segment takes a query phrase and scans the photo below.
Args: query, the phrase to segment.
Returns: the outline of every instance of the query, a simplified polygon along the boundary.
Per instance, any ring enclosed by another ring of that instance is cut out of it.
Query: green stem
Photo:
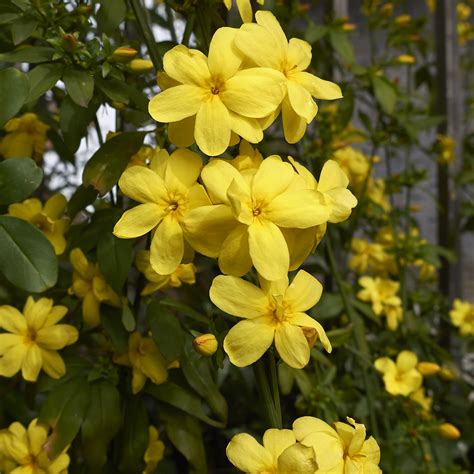
[[[276,413],[274,401],[268,381],[266,374],[265,367],[263,359],[261,359],[256,362],[253,365],[254,372],[260,397],[263,403],[264,408],[267,421],[270,427],[278,428],[280,426],[277,413]]]
[[[142,34],[145,42],[147,46],[150,57],[153,63],[156,70],[162,70],[162,59],[158,51],[154,37],[148,19],[147,13],[140,0],[129,0]]]
[[[183,34],[182,43],[183,45],[188,46],[190,39],[194,26],[196,17],[195,13],[191,13],[187,19],[186,26]]]
[[[168,28],[170,32],[172,41],[176,43],[177,43],[177,37],[174,25],[172,10],[169,5],[166,4],[165,8],[166,10]]]
[[[277,424],[276,428],[281,429],[283,426],[281,409],[280,396],[278,378],[277,368],[276,364],[275,357],[273,350],[269,350],[267,354],[269,364],[270,368],[270,373],[271,385],[273,393],[273,398],[275,410]]]

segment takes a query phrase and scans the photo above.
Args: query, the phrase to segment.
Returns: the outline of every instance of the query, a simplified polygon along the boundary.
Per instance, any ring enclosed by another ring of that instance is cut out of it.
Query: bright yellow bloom
[[[379,178],[373,179],[374,178],[369,178],[367,189],[367,196],[376,204],[382,208],[385,212],[389,212],[391,208],[390,203],[385,193],[385,183],[383,178]]]
[[[368,273],[381,275],[385,275],[389,272],[393,271],[395,264],[394,257],[386,252],[384,246],[378,243],[373,243],[366,240],[354,237],[351,242],[351,249],[352,255],[349,261],[349,268],[360,274],[363,273]]]
[[[276,280],[286,277],[290,262],[289,249],[282,229],[304,229],[327,222],[329,211],[322,194],[311,189],[305,189],[291,164],[282,162],[280,157],[274,155],[265,159],[256,172],[240,172],[233,166],[224,160],[216,159],[209,162],[203,169],[201,177],[214,205],[201,207],[190,212],[185,219],[185,225],[189,240],[194,249],[205,255],[212,257],[219,257],[219,266],[222,272],[236,276],[241,276],[248,272],[253,264],[259,273],[267,280]]]
[[[437,134],[437,141],[435,145],[435,148],[438,153],[438,162],[442,164],[450,164],[454,161],[455,157],[455,152],[456,144],[453,138],[447,135],[443,134]]]
[[[150,425],[149,428],[149,439],[147,448],[144,455],[144,460],[146,464],[145,468],[142,472],[142,474],[152,474],[155,470],[158,463],[162,460],[164,456],[165,446],[163,442],[159,439],[159,432],[154,426]]]
[[[358,283],[362,288],[357,294],[357,298],[363,301],[371,303],[374,313],[378,316],[385,316],[387,321],[387,327],[394,332],[398,327],[399,323],[403,318],[403,311],[401,305],[401,299],[396,294],[400,288],[400,283],[395,281],[378,277],[374,278],[366,276],[359,278]]]
[[[100,304],[105,303],[117,307],[121,307],[121,302],[120,298],[107,283],[100,271],[97,263],[89,262],[80,248],[74,248],[70,254],[70,261],[73,267],[72,286],[68,289],[69,294],[73,294],[83,300],[82,305],[82,313],[85,323],[89,326],[94,327],[100,324]]]
[[[263,68],[271,68],[283,74],[285,79],[284,85],[286,94],[281,105],[282,116],[285,139],[290,143],[297,143],[303,136],[307,126],[316,116],[318,109],[317,105],[313,98],[329,100],[340,99],[342,95],[340,87],[336,84],[319,78],[305,71],[311,63],[311,45],[305,41],[295,38],[288,40],[278,21],[270,11],[258,11],[255,16],[257,24],[251,23],[244,23],[235,37],[235,44],[240,51],[254,63]],[[277,117],[279,110],[277,110],[265,120],[264,128],[270,125]]]
[[[460,334],[463,336],[474,336],[474,305],[470,302],[461,300],[456,298],[453,304],[453,308],[449,314],[452,324],[460,329]]]
[[[66,371],[65,364],[57,351],[77,341],[79,333],[75,327],[65,324],[57,324],[66,314],[68,310],[66,306],[53,306],[53,300],[41,297],[36,303],[31,296],[27,299],[22,313],[12,306],[5,305],[0,307],[0,326],[5,332],[0,335],[0,375],[6,377],[12,377],[21,370],[23,378],[28,381],[35,382],[42,368],[50,377],[57,379],[63,376]]]
[[[27,429],[18,422],[12,423],[8,429],[0,431],[0,471],[4,473],[23,474],[67,474],[70,461],[69,456],[64,451],[55,458],[51,460],[44,446],[48,437],[48,432],[47,428],[39,424],[37,419],[33,419]]]
[[[422,259],[418,259],[413,262],[415,266],[419,268],[419,277],[421,281],[431,280],[435,279],[437,274],[437,268],[432,264]]]
[[[169,366],[151,337],[142,337],[139,332],[134,332],[129,336],[128,345],[128,352],[114,357],[114,362],[123,365],[132,366],[132,392],[135,394],[141,391],[145,384],[148,378],[155,384],[162,384],[167,380],[168,374],[167,370]]]
[[[236,0],[237,7],[240,15],[243,22],[247,23],[251,23],[253,18],[253,14],[250,0]],[[223,0],[223,1],[228,11],[232,6],[232,0]],[[265,0],[257,0],[258,5],[264,5]]]
[[[363,473],[378,474],[382,472],[378,465],[380,461],[380,449],[376,441],[372,436],[367,439],[365,425],[357,423],[351,418],[347,417],[348,423],[338,422],[334,423],[335,430],[322,420],[314,417],[305,416],[297,419],[293,424],[293,430],[298,441],[304,445],[314,449],[318,466],[316,473],[326,474],[359,474]]]
[[[196,154],[186,149],[178,149],[170,155],[166,150],[162,150],[152,159],[149,168],[138,166],[128,168],[122,175],[119,181],[119,187],[123,193],[141,204],[125,212],[115,226],[113,233],[120,238],[136,238],[154,230],[150,251],[150,260],[152,268],[161,275],[168,275],[173,273],[182,261],[184,256],[192,254],[186,244],[185,234],[183,235],[182,222],[188,212],[196,207],[208,205],[210,201],[203,187],[197,182],[202,166],[201,158]]]
[[[192,263],[184,264],[180,264],[173,273],[166,275],[159,274],[153,270],[150,261],[150,252],[148,251],[142,250],[137,253],[135,262],[138,269],[145,277],[148,281],[141,293],[143,295],[148,295],[157,291],[172,288],[180,287],[183,283],[190,284],[194,284],[196,280],[195,277],[196,268]]]
[[[11,204],[8,208],[8,215],[22,219],[31,223],[40,229],[45,235],[53,246],[56,254],[59,255],[63,253],[66,247],[66,241],[63,234],[69,229],[69,219],[63,215],[67,205],[67,201],[63,195],[57,193],[50,197],[43,206],[40,200],[36,198],[27,199],[21,203]]]
[[[472,11],[471,7],[470,6],[466,4],[461,2],[456,5],[457,16],[460,21],[464,21],[468,20],[471,15]]]
[[[26,113],[19,117],[11,119],[4,125],[4,130],[9,133],[0,140],[0,154],[5,158],[30,157],[37,161],[41,160],[44,152],[47,139],[46,131],[50,128],[39,119],[37,115],[33,113]]]
[[[226,449],[226,454],[230,462],[238,469],[243,472],[255,474],[310,474],[314,473],[317,468],[313,447],[304,446],[296,441],[295,435],[292,430],[284,429],[268,429],[263,436],[263,446],[255,440],[255,438],[246,433],[239,433],[232,438]]]
[[[452,440],[456,440],[460,438],[461,437],[461,433],[459,429],[457,427],[450,423],[442,423],[438,428],[438,432],[440,436],[446,439]]]
[[[282,100],[284,93],[283,83],[285,78],[281,73],[269,68],[252,67],[241,71],[242,58],[233,46],[236,29],[224,27],[217,30],[211,41],[208,58],[197,50],[191,50],[182,45],[176,46],[164,55],[164,69],[168,76],[178,82],[176,86],[167,88],[152,99],[149,105],[149,113],[157,121],[166,123],[175,122],[195,117],[194,138],[200,149],[209,156],[219,155],[227,149],[231,138],[231,130],[253,144],[261,141],[263,137],[262,126],[258,120],[274,112]]]
[[[193,339],[193,344],[194,348],[200,355],[208,357],[212,356],[218,349],[218,342],[214,334],[202,334]]]
[[[401,351],[397,357],[396,362],[387,357],[378,358],[374,364],[375,368],[380,372],[384,374],[383,378],[387,392],[393,395],[399,395],[408,396],[420,388],[423,381],[423,377],[416,367],[418,362],[417,355],[410,351]]]
[[[246,140],[241,140],[239,147],[239,154],[233,159],[228,161],[237,169],[242,172],[246,170],[257,170],[262,163],[263,157],[259,151],[251,146]]]
[[[232,328],[224,339],[224,348],[231,362],[238,367],[248,366],[258,360],[274,342],[280,356],[286,364],[294,368],[303,368],[310,360],[310,348],[304,332],[307,327],[315,329],[323,346],[328,353],[333,350],[322,326],[304,312],[311,308],[319,301],[322,291],[322,286],[317,279],[301,269],[290,284],[287,277],[277,281],[269,282],[260,277],[260,288],[244,280],[231,276],[217,276],[213,281],[210,291],[210,300],[224,312],[243,319]]]
[[[433,398],[425,394],[425,388],[421,387],[410,395],[410,399],[411,399],[417,403],[422,409],[425,415],[430,413],[433,402]]]
[[[396,61],[400,64],[409,64],[409,65],[417,63],[416,62],[416,57],[412,55],[404,54],[397,56]]]
[[[349,178],[350,186],[355,192],[360,192],[363,184],[369,171],[369,161],[367,156],[358,150],[350,146],[346,146],[335,151],[333,155],[333,159],[338,162],[342,169]]]

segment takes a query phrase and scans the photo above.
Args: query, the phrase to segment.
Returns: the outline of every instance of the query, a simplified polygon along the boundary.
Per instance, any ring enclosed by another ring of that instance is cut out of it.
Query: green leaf
[[[313,24],[315,23],[310,23],[307,29],[306,28],[305,37],[306,41],[310,43],[311,44],[313,44],[323,37],[327,34],[329,30],[327,26],[319,25]]]
[[[96,83],[100,90],[110,99],[114,101],[123,102],[127,103],[129,99],[129,91],[130,87],[123,82],[113,78],[105,79],[96,78]]]
[[[152,301],[147,308],[147,320],[154,340],[163,356],[169,361],[177,360],[182,352],[184,344],[184,333],[181,325],[175,315],[157,301]]]
[[[51,61],[53,56],[55,52],[55,48],[36,46],[32,47],[26,46],[13,51],[5,53],[0,53],[0,61],[10,63],[28,63],[33,64]]]
[[[327,332],[327,336],[329,339],[333,348],[341,346],[348,342],[352,335],[353,331],[353,325],[349,325],[339,329],[335,329]]]
[[[91,186],[101,194],[107,193],[115,185],[128,164],[130,157],[138,151],[142,145],[146,132],[125,132],[113,137],[100,147],[87,163],[83,172],[83,184],[86,186]]]
[[[83,422],[81,433],[84,458],[91,469],[99,468],[105,465],[107,461],[107,448],[111,441],[117,433],[121,425],[122,419],[120,397],[118,390],[109,382],[101,381],[91,384],[90,404]]]
[[[0,205],[6,205],[24,200],[32,194],[39,186],[43,177],[43,172],[31,158],[17,158],[4,161],[0,163]]]
[[[101,7],[97,13],[97,19],[99,30],[109,34],[115,32],[120,24],[124,21],[127,10],[126,4],[124,0],[101,0],[100,3]]]
[[[377,100],[384,111],[388,114],[393,114],[395,107],[397,98],[397,94],[393,84],[386,78],[382,76],[372,76],[372,84],[374,89],[374,93]]]
[[[87,72],[74,69],[67,69],[63,75],[63,80],[68,93],[75,103],[82,107],[87,107],[93,95],[94,83],[93,77]]]
[[[184,356],[180,360],[180,366],[189,384],[200,396],[204,398],[215,414],[225,423],[227,422],[228,408],[227,403],[220,391],[212,376],[211,369],[211,359],[202,357],[196,353],[192,345],[192,340],[189,338],[186,342],[184,348]]]
[[[101,236],[98,243],[97,254],[100,270],[108,282],[117,293],[121,293],[131,267],[133,259],[133,240],[119,239],[110,233],[106,233]]]
[[[63,64],[50,63],[48,64],[41,64],[37,66],[28,73],[30,88],[27,100],[29,102],[36,100],[46,92],[56,85],[57,81],[61,78],[63,69]]]
[[[123,353],[127,351],[128,343],[128,334],[122,322],[122,315],[120,309],[111,307],[104,304],[101,308],[100,314],[102,326],[105,332],[110,338],[115,350],[119,353]]]
[[[15,46],[19,44],[32,35],[39,23],[34,19],[30,19],[20,18],[22,19],[16,22],[12,26],[12,39]]]
[[[120,456],[118,466],[120,472],[126,474],[135,474],[142,471],[144,466],[143,457],[148,444],[149,435],[148,430],[149,420],[141,397],[131,397],[126,402],[124,420],[121,431]]]
[[[329,32],[329,39],[331,44],[334,49],[347,63],[351,64],[355,62],[355,57],[354,50],[352,44],[349,39],[347,33],[343,32],[343,31],[331,29]]]
[[[27,75],[14,68],[7,68],[0,71],[0,105],[0,127],[11,118],[18,113],[28,97],[29,87],[28,79]]]
[[[91,188],[86,188],[81,185],[76,190],[69,201],[67,207],[69,215],[73,217],[80,211],[89,205],[95,202],[97,196],[97,192]]]
[[[159,416],[165,427],[168,437],[177,450],[187,459],[192,468],[188,472],[201,474],[207,472],[206,457],[201,428],[199,423],[195,418],[180,411],[167,408],[159,412]]]
[[[0,216],[0,271],[10,283],[26,291],[35,292],[41,292],[51,287],[56,283],[58,271],[58,262],[52,245],[41,231],[28,222],[9,216]]]

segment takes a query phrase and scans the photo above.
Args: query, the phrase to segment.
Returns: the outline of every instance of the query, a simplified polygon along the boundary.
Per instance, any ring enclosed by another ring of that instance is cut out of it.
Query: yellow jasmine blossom
[[[239,154],[233,159],[229,160],[229,163],[233,165],[236,169],[242,172],[246,170],[257,170],[262,163],[263,157],[259,151],[251,146],[246,140],[241,140],[239,147]]]
[[[390,202],[389,202],[385,193],[385,183],[383,179],[381,178],[372,179],[374,178],[369,178],[367,189],[367,195],[371,200],[374,203],[382,208],[385,212],[389,212],[391,208]]]
[[[167,370],[169,366],[151,337],[142,337],[139,332],[134,332],[129,336],[128,345],[128,352],[120,355],[114,356],[114,361],[119,364],[132,367],[132,390],[133,394],[140,392],[149,378],[156,385],[163,383],[167,380],[168,374]]]
[[[413,262],[415,266],[419,268],[419,278],[423,281],[435,279],[437,274],[437,268],[432,264],[422,259],[418,259]]]
[[[396,24],[400,26],[404,26],[408,24],[412,21],[412,17],[408,14],[404,14],[397,16],[394,20],[395,24]]]
[[[468,20],[471,15],[472,11],[471,7],[465,3],[460,2],[456,6],[457,16],[460,21],[464,21]]]
[[[48,437],[48,432],[47,428],[39,424],[37,419],[33,419],[26,428],[18,422],[12,423],[8,429],[0,431],[0,470],[5,473],[24,474],[67,474],[70,461],[69,457],[64,451],[53,459],[50,459],[48,454],[44,446]]]
[[[416,62],[416,57],[412,55],[406,54],[402,54],[397,57],[396,60],[399,64],[409,64],[409,65],[417,63]]]
[[[141,293],[143,295],[148,295],[159,290],[164,290],[168,288],[172,288],[180,287],[183,283],[190,284],[194,284],[196,281],[195,276],[196,268],[192,263],[184,264],[180,264],[173,273],[166,275],[159,274],[153,270],[150,261],[150,251],[142,250],[137,253],[135,263],[139,271],[144,274],[144,275],[148,281]]]
[[[165,73],[180,84],[162,91],[149,102],[149,113],[156,121],[167,123],[180,121],[195,116],[194,133],[195,140],[200,149],[209,156],[215,156],[224,152],[228,147],[232,131],[252,143],[260,142],[263,137],[262,127],[258,120],[274,112],[282,100],[284,92],[283,86],[284,76],[273,69],[256,67],[240,70],[243,57],[232,47],[237,30],[226,27],[218,29],[211,40],[208,57],[195,50],[190,50],[182,45],[176,46],[165,54],[163,61]]]
[[[82,305],[82,313],[85,323],[89,326],[94,327],[100,324],[100,304],[105,303],[117,307],[121,307],[121,302],[120,298],[107,283],[100,271],[97,263],[89,262],[80,248],[74,248],[70,254],[70,261],[73,267],[72,286],[68,289],[69,294],[73,294],[83,300]]]
[[[269,282],[260,277],[260,288],[244,280],[231,276],[220,275],[214,279],[210,291],[210,300],[224,312],[243,319],[232,328],[224,339],[224,348],[231,362],[238,367],[248,366],[258,360],[275,341],[275,346],[282,360],[288,365],[294,368],[303,368],[310,360],[310,348],[304,332],[305,328],[315,329],[322,344],[327,352],[333,351],[322,325],[304,312],[311,308],[319,301],[322,291],[322,286],[317,279],[301,269],[290,284],[287,277],[277,281]]]
[[[403,311],[401,305],[401,299],[396,294],[400,287],[400,283],[395,281],[378,277],[373,278],[365,276],[358,279],[358,283],[362,288],[357,294],[357,298],[363,301],[370,302],[374,313],[378,316],[385,316],[387,321],[387,327],[394,332],[398,327],[399,323],[403,318]]]
[[[453,138],[447,135],[443,134],[437,134],[437,141],[435,145],[435,148],[438,153],[438,162],[442,164],[449,164],[453,162],[455,158],[455,150],[456,146],[455,142]]]
[[[387,357],[378,358],[374,364],[375,368],[380,372],[384,374],[383,378],[387,392],[393,395],[400,395],[407,396],[419,389],[422,385],[423,377],[416,367],[418,362],[417,355],[410,351],[401,351],[397,357],[396,362]]]
[[[474,305],[470,302],[461,300],[457,298],[453,302],[453,307],[449,314],[451,321],[454,326],[458,327],[462,336],[474,336]]]
[[[141,236],[153,230],[150,252],[150,262],[153,269],[161,275],[168,275],[173,273],[182,261],[185,254],[189,255],[190,249],[186,249],[185,235],[183,233],[182,224],[187,212],[194,208],[211,204],[203,187],[197,182],[202,166],[201,158],[197,154],[185,149],[178,149],[170,155],[166,150],[162,150],[152,159],[149,168],[138,166],[128,168],[122,175],[118,183],[121,191],[126,195],[141,204],[125,212],[115,226],[113,233],[120,238],[133,238]]]
[[[65,364],[57,351],[77,341],[79,333],[75,327],[65,324],[57,324],[66,314],[68,310],[66,306],[53,306],[53,300],[41,297],[36,303],[31,296],[27,299],[22,313],[12,306],[5,305],[0,307],[0,328],[6,332],[0,335],[0,375],[6,377],[12,377],[21,370],[23,379],[32,382],[37,380],[41,368],[51,377],[57,379],[63,376],[66,371]]]
[[[8,208],[8,215],[22,219],[31,223],[40,229],[45,235],[53,246],[56,254],[59,255],[63,253],[66,247],[66,241],[63,234],[69,229],[69,219],[63,215],[67,205],[67,201],[63,195],[57,193],[50,197],[43,206],[40,200],[36,198],[27,199],[21,203],[11,204]]]
[[[142,474],[152,474],[155,470],[158,463],[162,460],[164,456],[165,446],[163,442],[159,439],[159,432],[154,426],[150,425],[149,428],[149,439],[147,448],[144,455],[144,460],[146,464],[145,468],[142,472]]]
[[[237,7],[240,15],[243,22],[247,23],[251,23],[253,18],[253,14],[250,0],[236,0]],[[232,6],[232,0],[223,0],[227,10],[230,10]],[[258,5],[264,5],[265,0],[257,0]]]
[[[289,163],[282,162],[281,158],[275,155],[265,159],[256,172],[242,174],[232,165],[224,160],[213,160],[204,167],[201,177],[214,204],[191,211],[184,221],[191,245],[199,252],[210,257],[219,257],[219,266],[222,272],[236,276],[241,276],[248,272],[253,264],[259,273],[267,280],[276,280],[286,277],[290,262],[288,246],[282,229],[304,229],[327,222],[329,212],[321,193],[294,184],[298,177]]]
[[[421,407],[423,412],[427,415],[431,410],[433,402],[433,398],[425,394],[425,388],[422,387],[410,394],[410,399],[414,401]]]
[[[295,435],[292,430],[284,429],[268,429],[263,436],[263,445],[257,442],[254,437],[246,433],[240,433],[234,436],[229,443],[226,449],[226,454],[230,462],[238,469],[243,472],[249,473],[262,474],[270,473],[277,474],[311,474],[315,472],[318,466],[315,457],[313,448],[304,446],[296,441]]]
[[[382,472],[378,465],[380,461],[380,449],[376,441],[372,436],[367,439],[365,425],[357,423],[351,418],[347,417],[348,423],[336,422],[333,428],[322,420],[314,417],[306,416],[297,419],[293,424],[293,430],[298,441],[304,445],[314,449],[318,466],[316,473],[339,474],[356,474],[363,473],[378,474]]]
[[[388,272],[394,271],[395,263],[394,257],[386,252],[384,246],[379,243],[373,243],[363,239],[357,238],[353,238],[351,242],[351,249],[352,255],[349,261],[349,268],[360,274],[365,273],[384,275]]]
[[[160,151],[160,148],[154,149],[148,145],[143,145],[138,152],[131,156],[130,160],[127,165],[127,168],[134,166],[141,166],[146,167],[151,161],[154,155]]]
[[[19,117],[11,119],[4,125],[4,130],[9,133],[0,140],[0,154],[5,158],[26,157],[30,157],[37,161],[41,160],[45,149],[45,145],[47,138],[46,132],[50,127],[39,119],[37,115],[33,113],[26,113]]]
[[[457,427],[450,423],[442,423],[438,428],[438,432],[440,436],[446,439],[452,440],[456,440],[460,438],[461,437],[461,433],[459,429]]]
[[[417,364],[417,368],[418,370],[424,377],[438,374],[442,368],[436,363],[424,361],[422,361]]]
[[[281,104],[282,117],[285,139],[290,143],[297,143],[303,136],[307,126],[317,114],[318,108],[313,98],[329,100],[340,99],[342,95],[340,87],[336,84],[319,78],[305,71],[311,64],[311,45],[305,41],[295,38],[288,40],[278,21],[270,11],[258,11],[255,16],[257,24],[251,23],[244,23],[235,37],[235,44],[242,53],[254,63],[263,68],[271,68],[283,74],[285,79],[284,85],[286,94]],[[278,109],[274,114],[267,118],[264,129],[273,122],[279,111]]]
[[[338,162],[344,172],[348,176],[351,188],[357,192],[361,191],[364,182],[370,169],[368,157],[358,150],[350,146],[346,146],[335,151],[331,158]]]

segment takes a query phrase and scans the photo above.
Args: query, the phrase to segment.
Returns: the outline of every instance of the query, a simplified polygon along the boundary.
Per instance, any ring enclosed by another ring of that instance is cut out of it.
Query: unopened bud
[[[416,63],[416,59],[415,56],[406,54],[402,54],[397,57],[396,60],[399,64],[414,64]]]
[[[65,51],[70,52],[74,51],[76,49],[77,43],[77,39],[75,35],[70,33],[63,34],[62,45]]]
[[[445,439],[456,440],[460,438],[461,434],[460,430],[457,427],[450,423],[442,423],[438,428],[438,432],[441,437]]]
[[[356,29],[356,25],[352,23],[344,23],[342,26],[343,31],[350,32],[350,31],[354,31]]]
[[[440,372],[441,368],[438,364],[431,362],[422,362],[424,361],[417,363],[417,368],[420,373],[424,376],[429,376],[434,375]]]
[[[194,348],[198,353],[204,356],[208,357],[213,355],[217,351],[218,345],[217,339],[214,335],[209,333],[210,334],[203,334],[195,338],[193,342]]]
[[[457,377],[457,373],[452,368],[448,367],[442,367],[438,374],[443,380],[447,381],[451,381],[456,379]]]
[[[113,61],[117,62],[126,63],[132,60],[138,53],[138,51],[133,48],[127,47],[119,47],[112,53],[111,57]]]
[[[110,104],[111,106],[117,110],[124,110],[127,106],[127,104],[125,102],[113,101]]]
[[[395,21],[396,24],[400,26],[404,26],[410,23],[412,20],[411,16],[407,14],[403,14],[396,17],[394,21]]]
[[[153,70],[154,66],[152,61],[151,60],[143,59],[132,59],[128,64],[128,68],[130,72],[136,73],[138,74],[147,72]]]

